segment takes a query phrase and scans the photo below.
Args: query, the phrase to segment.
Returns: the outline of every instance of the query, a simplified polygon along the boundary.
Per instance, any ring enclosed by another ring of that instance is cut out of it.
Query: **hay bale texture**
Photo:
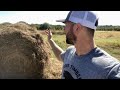
[[[4,26],[1,28],[0,29],[0,79],[40,79],[45,78],[44,70],[46,66],[48,66],[49,49],[47,47],[46,43],[44,42],[42,37],[35,28],[31,27],[28,25],[24,23],[15,23],[17,24],[12,24]]]

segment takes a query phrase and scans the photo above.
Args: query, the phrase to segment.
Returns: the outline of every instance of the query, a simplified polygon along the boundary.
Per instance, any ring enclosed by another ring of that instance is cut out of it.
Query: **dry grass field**
[[[120,60],[120,31],[96,31],[95,36],[94,38],[96,43],[98,47],[100,47],[109,53],[113,56]],[[69,45],[66,44],[65,38],[65,34],[60,34],[59,34],[57,30],[56,32],[58,33],[55,33],[55,31],[51,31],[56,34],[53,34],[53,39],[59,46],[65,50]],[[47,39],[46,35],[43,34],[44,39],[47,40]],[[64,31],[60,31],[60,33],[61,33]]]
[[[115,57],[119,60],[120,60],[120,32],[118,31],[96,31],[95,36],[95,41],[98,47],[100,47],[106,51],[110,54]],[[49,55],[48,57],[49,61],[47,62],[50,62],[46,65],[48,65],[44,70],[43,74],[45,74],[45,77],[43,78],[50,79],[59,79],[61,78],[62,66],[63,63],[57,60],[52,51],[51,47],[50,47],[48,42],[47,41],[47,36],[46,36],[44,31],[38,31],[39,35],[40,33],[42,37],[44,42],[46,42],[47,48],[46,46],[47,50],[45,51],[49,51]],[[53,39],[64,51],[69,45],[66,44],[66,41],[64,32],[61,30],[62,31],[57,31],[56,30],[52,31],[53,33]],[[33,38],[34,30],[29,27],[26,26],[24,27],[23,28],[24,24],[22,27],[16,24],[15,26],[10,26],[10,27],[15,28],[19,28],[20,30],[24,30],[25,34],[32,38],[34,41],[34,43],[32,41],[32,45],[33,44],[37,42],[36,41],[35,37]],[[4,29],[4,31],[6,27],[9,28],[9,26],[10,25],[3,26],[4,25],[0,26],[0,31]],[[14,43],[11,44],[14,46],[14,44],[16,45],[18,44]],[[11,47],[7,44],[6,44],[8,48]],[[3,53],[2,51],[1,50],[1,58]],[[25,44],[29,47],[28,43]],[[29,52],[30,50],[29,48],[27,52]],[[27,55],[27,56],[31,56],[32,54],[31,52],[31,55]],[[20,56],[19,53],[17,56],[21,57]],[[1,66],[4,63],[0,63]],[[39,46],[37,50],[41,49],[39,48]],[[14,51],[12,55],[14,56]],[[7,55],[7,53],[5,53],[3,54]],[[17,41],[19,39],[18,37]],[[14,41],[13,38],[12,41]],[[22,44],[22,43],[23,42],[19,43]],[[33,48],[32,46],[34,45],[30,46]],[[3,50],[3,48],[0,49]],[[10,50],[13,51],[13,49]],[[16,69],[15,66],[14,68]],[[3,40],[2,38],[1,40]],[[5,41],[4,43],[6,43]],[[2,47],[2,44],[1,45]],[[17,50],[17,47],[16,48]],[[11,64],[12,66],[12,63]],[[3,66],[4,68],[4,65]]]

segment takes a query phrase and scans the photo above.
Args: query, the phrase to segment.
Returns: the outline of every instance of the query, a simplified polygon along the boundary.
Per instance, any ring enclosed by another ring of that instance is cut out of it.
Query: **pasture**
[[[113,56],[119,60],[120,60],[120,32],[118,31],[96,31],[95,33],[95,37],[94,35],[95,42],[97,46],[103,49]],[[65,33],[64,35],[63,31],[54,31],[56,30],[52,31],[53,33],[53,40],[62,48],[63,48],[64,51],[69,45],[66,44]],[[47,41],[47,39],[46,35],[43,34],[44,39]],[[52,53],[51,58],[56,58]],[[52,50],[51,52],[53,53]]]

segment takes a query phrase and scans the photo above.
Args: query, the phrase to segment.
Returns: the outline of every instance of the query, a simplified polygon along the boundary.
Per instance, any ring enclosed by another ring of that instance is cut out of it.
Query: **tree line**
[[[97,30],[100,31],[120,31],[120,26],[115,26],[109,25],[106,25],[102,26],[98,26]]]
[[[38,30],[44,30],[48,29],[57,30],[63,30],[64,29],[64,25],[52,25],[48,23],[44,23],[42,24],[31,24],[31,25],[36,27]]]
[[[41,24],[34,24],[35,27],[39,30],[44,30],[48,29],[57,30],[63,30],[64,29],[64,25],[52,25],[48,23],[45,23]],[[102,25],[97,27],[97,31],[120,31],[120,26],[106,25]]]
[[[46,22],[42,24],[29,24],[31,26],[35,27],[39,30],[44,30],[48,29],[57,30],[63,30],[65,25],[53,25]],[[97,28],[97,31],[120,31],[120,26],[106,25],[101,25],[100,27],[100,24]],[[2,25],[7,25],[12,23],[6,22],[1,24],[0,23],[0,27]],[[23,23],[28,25],[28,23],[24,22],[25,21],[21,21],[18,23]]]

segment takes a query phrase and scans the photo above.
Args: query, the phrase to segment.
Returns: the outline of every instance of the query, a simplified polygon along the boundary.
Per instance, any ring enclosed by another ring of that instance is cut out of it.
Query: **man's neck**
[[[95,43],[93,42],[95,41],[90,41],[92,42],[79,42],[81,43],[77,42],[75,45],[76,50],[76,54],[79,56],[80,55],[85,55],[90,52],[90,51],[96,47]]]

